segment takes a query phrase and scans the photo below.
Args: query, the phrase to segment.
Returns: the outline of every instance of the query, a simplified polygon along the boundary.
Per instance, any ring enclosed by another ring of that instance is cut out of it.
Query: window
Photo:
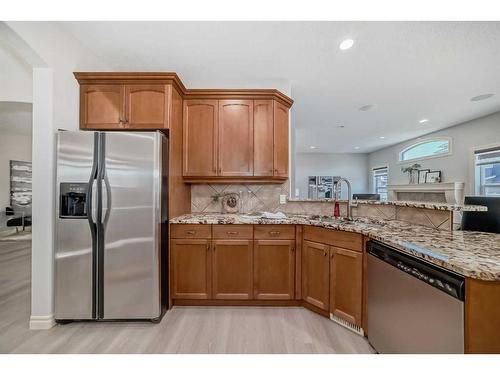
[[[384,201],[388,199],[388,192],[387,188],[388,178],[388,167],[381,167],[379,168],[373,168],[373,183],[374,189],[376,194],[380,194],[380,199]]]
[[[500,147],[497,148],[479,151],[475,152],[475,190],[476,195],[489,196],[500,196]]]
[[[450,139],[431,139],[414,144],[406,148],[400,152],[400,161],[407,161],[428,158],[447,155],[451,153],[451,143]]]

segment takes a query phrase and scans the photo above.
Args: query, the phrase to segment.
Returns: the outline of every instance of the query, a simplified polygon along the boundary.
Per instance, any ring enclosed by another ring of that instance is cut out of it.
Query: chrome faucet
[[[353,203],[352,202],[352,187],[350,181],[345,178],[341,177],[336,183],[339,188],[342,181],[346,182],[348,193],[347,191],[348,196],[347,211],[347,219],[352,220],[352,207],[354,207]]]

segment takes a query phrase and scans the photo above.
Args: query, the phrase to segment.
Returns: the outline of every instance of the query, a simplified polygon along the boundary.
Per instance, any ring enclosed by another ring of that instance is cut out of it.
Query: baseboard
[[[31,330],[46,330],[52,328],[56,323],[53,315],[49,315],[47,316],[31,316],[30,319],[29,326]]]
[[[190,299],[173,299],[173,305],[180,306],[226,306],[230,307],[239,306],[244,306],[249,307],[249,306],[272,307],[294,307],[301,306],[301,300],[212,300]]]

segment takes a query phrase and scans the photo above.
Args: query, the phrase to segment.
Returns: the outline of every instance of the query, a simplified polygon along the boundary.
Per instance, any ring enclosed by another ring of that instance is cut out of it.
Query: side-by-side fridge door
[[[78,132],[62,131],[57,134],[56,224],[55,251],[55,318],[59,320],[72,319],[96,319],[96,306],[94,300],[96,278],[95,265],[95,258],[97,242],[96,235],[96,183],[95,179],[97,170],[97,133],[91,132]]]
[[[102,210],[100,219],[104,242],[102,250],[102,282],[100,294],[103,319],[155,319],[161,315],[160,292],[160,282],[161,190],[161,158],[162,136],[159,132],[106,132],[101,134],[103,175],[102,186]]]

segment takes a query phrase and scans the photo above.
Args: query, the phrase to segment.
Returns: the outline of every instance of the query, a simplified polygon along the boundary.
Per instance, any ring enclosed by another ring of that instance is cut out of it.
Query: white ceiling
[[[295,101],[292,111],[292,125],[296,130],[296,151],[311,152],[310,146],[317,146],[316,152],[370,152],[412,138],[500,110],[500,22],[62,22],[63,26],[115,71],[176,71],[188,88],[261,87],[275,87],[288,92]],[[345,38],[355,39],[354,47],[345,51],[339,50],[338,45]],[[496,93],[494,97],[481,102],[470,102],[470,97],[485,93]],[[362,113],[358,108],[369,103],[375,105],[374,109]],[[417,123],[422,118],[430,119],[425,125]]]

